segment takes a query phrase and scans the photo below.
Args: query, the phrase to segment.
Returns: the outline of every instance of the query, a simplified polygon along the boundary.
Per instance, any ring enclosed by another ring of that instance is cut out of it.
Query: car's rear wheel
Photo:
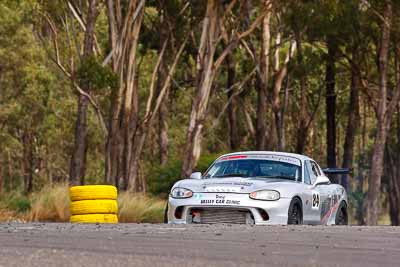
[[[338,210],[336,214],[335,223],[337,225],[348,225],[348,219],[347,206],[345,202],[343,201],[342,201],[339,206]]]
[[[298,225],[303,223],[303,219],[302,204],[300,199],[298,198],[294,198],[291,202],[289,207],[288,214],[288,224],[293,224]]]
[[[167,203],[164,213],[164,223],[168,223],[168,203]]]

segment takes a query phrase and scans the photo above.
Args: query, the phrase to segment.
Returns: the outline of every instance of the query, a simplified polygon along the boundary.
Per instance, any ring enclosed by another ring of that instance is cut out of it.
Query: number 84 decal
[[[318,192],[313,192],[312,195],[312,209],[319,209],[320,203],[320,196]]]

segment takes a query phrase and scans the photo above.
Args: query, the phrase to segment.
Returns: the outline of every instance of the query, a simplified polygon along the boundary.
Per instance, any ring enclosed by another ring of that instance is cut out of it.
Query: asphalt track
[[[329,226],[274,226],[218,225],[189,225],[129,224],[107,225],[79,225],[51,223],[45,224],[0,224],[0,266],[86,266],[196,266],[400,266],[400,227],[363,227],[353,226],[349,227]]]

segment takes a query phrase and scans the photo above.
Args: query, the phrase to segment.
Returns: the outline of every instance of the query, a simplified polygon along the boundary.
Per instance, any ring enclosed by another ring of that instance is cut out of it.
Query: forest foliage
[[[0,193],[17,190],[28,194],[55,183],[85,184],[102,183],[115,184],[121,191],[146,192],[165,198],[172,183],[196,170],[204,171],[217,156],[227,152],[250,150],[274,150],[301,153],[312,157],[325,167],[343,167],[352,169],[351,176],[331,177],[334,182],[342,184],[349,192],[351,206],[358,222],[374,225],[382,213],[389,212],[391,224],[400,225],[400,4],[393,0],[326,0],[320,1],[274,0],[212,0],[196,1],[174,0],[1,0],[0,5]]]

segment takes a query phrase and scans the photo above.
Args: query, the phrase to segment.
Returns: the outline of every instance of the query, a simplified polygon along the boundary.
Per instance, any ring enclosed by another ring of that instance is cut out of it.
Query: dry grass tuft
[[[54,184],[56,185],[43,187],[40,191],[34,193],[28,198],[17,192],[12,192],[7,195],[1,196],[0,203],[0,222],[18,221],[22,222],[26,221],[43,222],[68,222],[70,217],[69,202],[69,188],[68,184]],[[118,195],[119,217],[119,221],[123,223],[158,223],[163,222],[164,211],[166,204],[165,200],[148,196],[144,194],[135,194],[123,192]]]
[[[18,214],[17,212],[9,210],[2,208],[0,208],[0,223],[3,222],[26,222],[26,214]]]
[[[42,190],[32,195],[32,206],[28,218],[29,221],[38,221],[45,222],[43,221],[60,222],[67,222],[70,216],[69,207],[69,188],[67,184],[58,184],[51,186],[45,186]]]
[[[126,223],[159,223],[163,222],[164,216],[164,211],[166,204],[165,200],[150,197],[143,194],[134,194],[125,192],[119,194],[118,200],[119,206],[119,222]]]

